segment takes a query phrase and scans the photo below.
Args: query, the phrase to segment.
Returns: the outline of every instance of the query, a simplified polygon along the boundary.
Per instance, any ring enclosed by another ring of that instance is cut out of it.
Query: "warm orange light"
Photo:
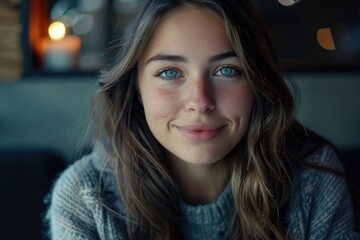
[[[334,50],[336,49],[332,34],[330,28],[321,28],[323,29],[318,29],[317,34],[317,38],[319,45],[323,48],[327,50]]]
[[[49,27],[48,32],[51,39],[56,40],[60,40],[64,38],[65,36],[66,30],[65,25],[61,22],[53,22]]]

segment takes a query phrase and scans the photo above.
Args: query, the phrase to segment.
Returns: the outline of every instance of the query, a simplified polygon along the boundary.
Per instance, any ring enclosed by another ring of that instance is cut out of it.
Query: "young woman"
[[[94,100],[95,123],[98,128],[98,141],[93,153],[72,165],[56,182],[48,215],[52,239],[292,239],[353,239],[357,237],[353,229],[351,200],[343,177],[333,173],[342,169],[336,154],[325,142],[311,137],[293,118],[293,99],[285,83],[271,45],[258,17],[248,0],[151,0],[144,5],[120,50],[118,61],[101,76],[101,87]],[[334,169],[328,172],[318,168]]]

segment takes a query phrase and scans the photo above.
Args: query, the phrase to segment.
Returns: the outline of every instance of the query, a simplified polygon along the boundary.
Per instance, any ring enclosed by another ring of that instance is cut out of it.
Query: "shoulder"
[[[103,203],[103,199],[117,194],[117,191],[115,175],[111,168],[104,163],[106,156],[96,151],[95,151],[90,154],[83,157],[68,167],[59,177],[55,182],[52,192],[52,197],[51,202],[53,203],[62,202],[60,203],[68,202],[67,206],[71,206],[72,203],[77,203],[78,205],[80,200],[82,204],[90,205],[95,202],[99,202]]]
[[[295,169],[293,179],[293,195],[296,196],[301,193],[301,197],[317,195],[322,192],[326,192],[330,193],[339,188],[338,190],[346,190],[346,182],[344,170],[341,162],[336,152],[332,147],[328,146],[323,146],[315,151],[304,159],[302,164],[301,164]],[[304,191],[299,191],[301,189]]]
[[[343,166],[338,156],[336,151],[330,146],[325,145],[312,152],[312,153],[298,163],[293,170],[293,184],[296,186],[307,184],[308,185],[311,181],[314,185],[321,179],[328,179],[326,180],[335,179],[339,179],[344,178],[345,175]]]
[[[353,234],[352,230],[353,226],[353,212],[351,200],[341,162],[333,148],[329,146],[325,146],[320,148],[304,159],[302,164],[295,169],[293,177],[293,190],[287,205],[284,209],[285,213],[285,221],[288,223],[293,236],[297,239],[301,239],[310,236],[314,239],[352,239]]]
[[[88,207],[92,205],[98,200],[97,193],[100,185],[99,180],[100,173],[94,166],[93,162],[94,154],[90,154],[77,161],[68,167],[59,177],[55,182],[51,193],[50,206],[49,211],[50,217],[60,219],[76,212],[76,216],[86,222],[91,222],[91,218],[89,215]]]
[[[89,236],[96,236],[96,225],[89,206],[94,205],[96,189],[98,185],[97,181],[99,174],[92,164],[93,155],[88,155],[77,161],[66,169],[55,182],[54,187],[49,197],[49,208],[45,220],[48,225],[51,239],[83,239]]]
[[[310,155],[304,159],[304,162],[313,165],[321,167],[329,168],[334,170],[343,171],[343,168],[338,156],[334,148],[330,146],[326,145],[325,145],[315,151]]]
[[[114,215],[113,212],[119,212],[122,208],[122,204],[119,197],[115,191],[116,185],[109,182],[113,180],[113,174],[109,171],[103,168],[98,163],[102,157],[95,152],[77,161],[66,169],[55,182],[51,197],[47,214],[45,221],[49,228],[49,235],[51,235],[51,239],[98,239],[97,237],[104,239],[122,239],[123,229],[123,222]]]
[[[54,187],[53,194],[69,195],[69,199],[73,195],[79,195],[85,191],[94,191],[99,184],[98,179],[99,181],[99,171],[95,167],[93,163],[94,159],[94,154],[90,154],[77,161],[68,167],[60,176],[56,181]]]
[[[300,163],[294,171],[293,181],[294,187],[294,193],[296,194],[296,189],[306,189],[306,192],[310,193],[311,192],[319,194],[320,190],[326,191],[335,190],[338,188],[341,188],[338,190],[346,190],[346,175],[342,164],[335,150],[330,146],[323,146],[315,151],[304,159],[302,163]]]

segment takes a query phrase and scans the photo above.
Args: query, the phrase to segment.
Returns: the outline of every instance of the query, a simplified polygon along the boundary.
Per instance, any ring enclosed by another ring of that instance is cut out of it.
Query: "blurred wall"
[[[40,79],[25,79],[6,82],[0,80],[0,149],[19,148],[43,148],[58,151],[68,160],[73,160],[78,151],[82,151],[91,145],[92,132],[89,128],[90,105],[90,101],[92,94],[97,86],[95,78],[79,78],[69,79],[65,78],[49,79],[42,78]]]
[[[293,74],[292,77],[298,88],[298,111],[297,115],[299,120],[307,126],[328,138],[340,148],[345,149],[360,148],[360,73],[333,73],[311,73]]]
[[[71,162],[76,156],[76,152],[91,145],[92,131],[86,134],[89,125],[90,107],[90,98],[97,85],[95,78],[85,78],[63,79],[59,78],[51,79],[26,79],[8,82],[0,81],[0,148],[29,147],[51,148],[60,152]],[[328,138],[342,149],[360,148],[360,73],[307,73],[297,74],[293,73],[289,75],[298,87],[298,117],[304,124]]]

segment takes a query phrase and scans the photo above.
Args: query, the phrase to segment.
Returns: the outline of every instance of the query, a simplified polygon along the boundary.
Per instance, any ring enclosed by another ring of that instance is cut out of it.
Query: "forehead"
[[[207,8],[192,5],[188,5],[172,11],[165,15],[155,29],[145,50],[145,54],[143,56],[155,51],[165,52],[170,51],[199,51],[203,48],[205,48],[209,51],[219,51],[231,49],[226,32],[224,20],[215,12]]]
[[[210,9],[203,6],[189,5],[185,5],[166,13],[158,27],[162,27],[166,26],[168,27],[172,26],[174,27],[178,26],[187,28],[188,27],[193,27],[199,30],[204,28],[215,27],[224,27],[224,23],[222,18],[214,11]],[[210,25],[214,23],[216,25]]]

